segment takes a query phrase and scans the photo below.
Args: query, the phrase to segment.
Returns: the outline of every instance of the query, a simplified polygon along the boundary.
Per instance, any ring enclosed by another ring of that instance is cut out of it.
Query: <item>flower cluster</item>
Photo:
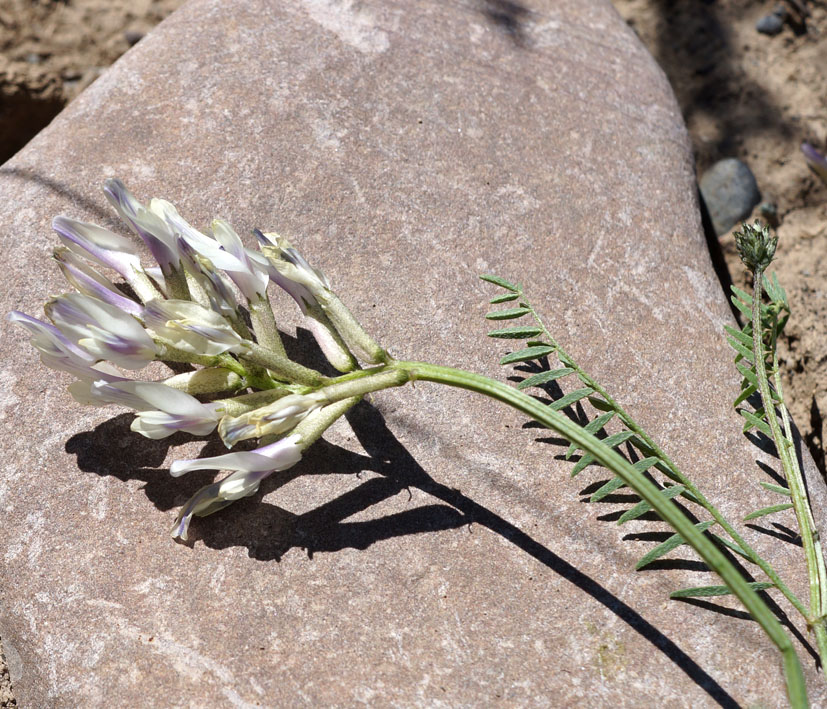
[[[770,234],[769,227],[756,220],[752,226],[743,222],[741,230],[734,233],[737,250],[742,261],[753,271],[759,270],[763,272],[770,264],[774,257],[778,241],[778,237]]]
[[[52,223],[61,243],[53,254],[68,283],[76,290],[50,299],[45,306],[46,321],[15,311],[8,318],[28,330],[44,365],[74,375],[69,391],[80,404],[125,406],[137,412],[131,430],[154,440],[182,431],[204,437],[216,430],[228,448],[250,438],[260,439],[258,448],[203,459],[175,461],[169,470],[174,477],[199,468],[232,471],[228,476],[199,490],[180,511],[171,534],[185,540],[191,517],[208,515],[240,498],[253,495],[268,474],[294,466],[311,443],[365,393],[405,383],[407,376],[388,367],[390,357],[365,331],[332,290],[324,274],[310,266],[283,237],[255,230],[261,251],[250,250],[227,222],[215,219],[207,235],[187,223],[170,203],[156,198],[143,205],[119,180],[109,179],[103,187],[108,201],[150,252],[157,265],[146,267],[141,263],[139,243],[101,227],[59,215]],[[343,375],[331,378],[291,360],[285,352],[266,290],[272,281],[294,297],[329,363]],[[189,363],[192,370],[160,381],[138,381],[132,376],[153,361]],[[362,370],[360,361],[374,367]]]

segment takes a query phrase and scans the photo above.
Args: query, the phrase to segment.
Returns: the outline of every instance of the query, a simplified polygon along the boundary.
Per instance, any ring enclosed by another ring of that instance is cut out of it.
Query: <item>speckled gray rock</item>
[[[732,318],[709,261],[700,229],[688,139],[666,79],[607,1],[567,0],[527,4],[307,0],[291,3],[194,0],[145,38],[0,172],[3,308],[37,312],[46,297],[64,288],[51,262],[50,218],[58,212],[115,226],[99,188],[104,176],[120,175],[140,197],[165,196],[197,225],[219,214],[245,234],[256,225],[285,233],[327,274],[357,315],[398,356],[425,359],[504,377],[496,363],[508,347],[485,338],[488,288],[475,275],[489,270],[524,282],[561,339],[671,451],[733,519],[767,502],[755,461],[730,402],[738,385],[720,329]],[[167,535],[177,509],[209,476],[168,477],[169,460],[198,452],[200,445],[181,439],[155,444],[128,434],[129,417],[114,410],[78,409],[65,391],[67,380],[38,366],[21,332],[4,325],[0,497],[4,581],[0,586],[0,626],[18,699],[23,707],[170,706],[567,706],[781,706],[785,701],[779,659],[767,639],[727,601],[696,605],[667,601],[671,589],[714,581],[694,563],[676,561],[636,575],[631,568],[663,526],[643,519],[621,527],[612,523],[629,501],[584,505],[582,493],[607,475],[589,470],[572,481],[560,447],[495,403],[425,384],[379,395],[315,446],[300,465],[267,485],[261,495],[192,525],[193,547],[174,544]],[[749,539],[802,589],[797,548],[747,529]],[[802,652],[814,703],[827,703],[810,656]],[[281,321],[289,335],[298,319],[289,300],[277,300]],[[310,357],[310,340],[300,331],[290,351]],[[820,510],[827,509],[822,481],[809,481]]]
[[[704,173],[699,182],[700,191],[712,221],[714,230],[718,236],[726,233],[741,220],[747,218],[762,198],[754,176],[746,164],[736,158],[727,158],[716,163]]]

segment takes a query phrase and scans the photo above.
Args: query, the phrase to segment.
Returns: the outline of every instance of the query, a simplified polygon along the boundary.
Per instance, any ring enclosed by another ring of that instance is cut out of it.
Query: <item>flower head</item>
[[[759,270],[764,271],[773,260],[777,245],[778,237],[770,234],[769,227],[761,224],[757,219],[753,225],[743,224],[742,230],[734,233],[737,248],[742,261],[753,271]]]

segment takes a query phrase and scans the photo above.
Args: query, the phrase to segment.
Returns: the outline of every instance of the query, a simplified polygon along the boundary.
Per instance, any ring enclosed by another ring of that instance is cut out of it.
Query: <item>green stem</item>
[[[763,341],[763,328],[761,317],[763,271],[758,267],[754,271],[754,280],[752,302],[752,314],[753,362],[765,416],[789,486],[793,507],[797,520],[809,578],[810,598],[810,611],[807,622],[814,629],[823,671],[827,676],[827,633],[824,626],[824,587],[825,572],[823,556],[809,503],[803,478],[793,446],[790,422],[780,389],[780,377],[776,366],[776,386],[779,400],[777,404],[771,393],[765,365],[766,354]],[[776,413],[776,405],[781,409],[785,430],[782,434]]]
[[[340,417],[361,400],[362,396],[355,396],[335,402],[316,411],[315,411],[297,425],[292,433],[298,433],[301,439],[300,445],[304,451],[308,448]],[[262,438],[262,443],[273,442],[269,437]]]
[[[656,486],[613,449],[609,448],[559,412],[550,409],[529,396],[505,384],[466,371],[419,362],[395,361],[388,366],[409,372],[411,380],[430,381],[477,392],[507,404],[562,435],[616,474],[660,515],[699,555],[711,569],[715,571],[763,629],[782,655],[789,699],[793,707],[807,707],[808,703],[803,673],[792,642],[773,613],[742,576],[740,572],[708,538],[704,536],[673,502],[663,497]]]
[[[259,344],[277,354],[286,358],[286,352],[278,330],[270,302],[266,297],[261,297],[254,302],[250,300],[249,309],[252,325]]]
[[[317,371],[303,366],[283,356],[264,348],[256,343],[252,343],[248,351],[238,355],[241,359],[263,367],[271,371],[278,377],[290,382],[316,387],[324,385],[332,381]]]

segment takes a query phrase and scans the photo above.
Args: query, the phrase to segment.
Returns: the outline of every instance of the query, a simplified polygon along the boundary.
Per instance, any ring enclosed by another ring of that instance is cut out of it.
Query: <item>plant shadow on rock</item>
[[[311,558],[315,553],[334,552],[347,548],[364,549],[385,539],[463,527],[475,523],[510,541],[513,545],[580,589],[621,619],[673,662],[721,707],[738,707],[737,703],[709,674],[667,636],[637,612],[590,577],[509,522],[457,490],[433,480],[390,431],[380,411],[363,401],[346,416],[366,455],[358,454],[321,440],[312,446],[297,466],[265,480],[258,495],[234,503],[231,510],[193,521],[191,536],[211,548],[246,547],[251,558],[262,561],[277,561],[292,548],[304,549]],[[137,479],[146,482],[144,493],[161,511],[182,505],[198,488],[213,481],[213,473],[190,473],[176,480],[161,466],[170,447],[196,439],[183,433],[158,442],[140,438],[129,431],[130,414],[124,414],[102,423],[90,432],[75,435],[66,443],[66,451],[76,455],[80,470],[123,480]],[[354,474],[375,473],[355,488],[306,513],[295,514],[262,500],[263,496],[302,475]],[[344,520],[406,490],[419,489],[439,502],[367,521],[349,523]],[[223,444],[215,437],[208,440],[201,455],[212,455],[224,451]]]

